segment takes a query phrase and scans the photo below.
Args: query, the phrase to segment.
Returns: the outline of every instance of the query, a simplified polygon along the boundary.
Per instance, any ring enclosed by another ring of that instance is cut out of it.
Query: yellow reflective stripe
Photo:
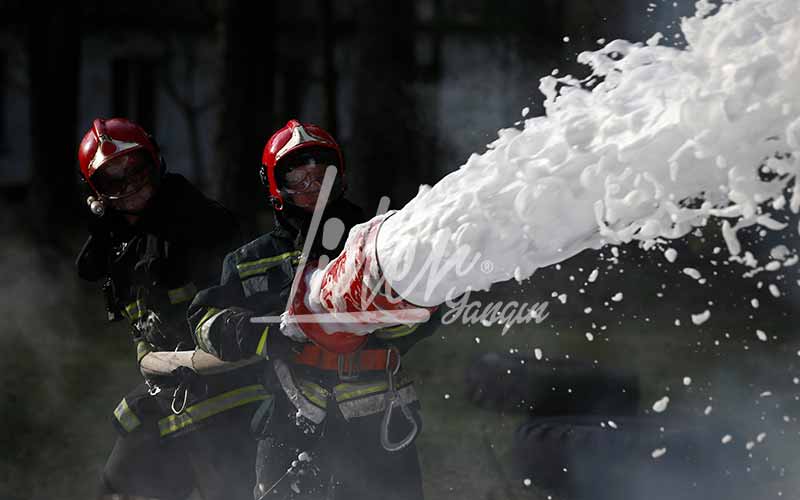
[[[388,390],[388,384],[385,382],[377,382],[379,383],[365,384],[340,384],[334,387],[334,391],[337,402],[338,402]]]
[[[218,355],[211,342],[210,335],[214,320],[226,310],[211,307],[201,319],[194,331],[196,344],[204,351],[215,355]]]
[[[114,416],[126,432],[131,432],[140,425],[140,421],[133,411],[129,407],[125,398],[123,398],[114,410]]]
[[[244,262],[236,265],[237,270],[241,279],[262,273],[282,262],[301,253],[300,251],[290,251],[276,256],[264,258],[254,261]]]
[[[317,406],[324,409],[327,405],[327,399],[330,393],[321,386],[313,382],[305,380],[300,380],[298,384],[304,396],[310,401]]]
[[[223,310],[213,307],[209,307],[207,311],[203,316],[196,326],[194,332],[197,345],[208,352],[207,347],[204,340],[202,328],[206,321]]]
[[[269,325],[267,325],[263,331],[256,350],[256,354],[263,357],[267,358],[266,351],[266,341],[268,336],[269,330]]]
[[[195,330],[198,330],[206,321],[217,313],[222,311],[222,309],[217,308],[213,307],[209,307],[207,311],[201,319],[197,325]]]
[[[142,340],[136,344],[137,356],[137,362],[141,362],[142,358],[149,353],[153,351],[151,347],[146,341]]]
[[[158,423],[160,435],[165,436],[215,415],[253,402],[265,400],[271,396],[261,384],[255,384],[224,393],[194,405],[187,408],[179,415],[173,415],[160,419]]]
[[[378,338],[383,339],[394,339],[409,335],[418,329],[419,324],[412,325],[400,325],[395,327],[385,328],[377,331],[375,334]]]
[[[285,260],[290,257],[301,254],[301,251],[295,250],[296,251],[291,251],[275,256],[263,258],[255,261],[250,261],[237,264],[237,270],[244,270],[260,266],[264,264],[274,263]]]
[[[345,383],[339,384],[334,387],[335,398],[337,402],[341,402],[369,395],[377,393],[388,391],[388,386],[387,382],[376,382],[367,384],[361,383]],[[407,380],[397,385],[397,389],[399,390],[412,384],[412,380]]]
[[[138,300],[129,304],[125,307],[125,311],[128,318],[132,321],[136,320],[142,317],[145,311],[145,307],[143,301]]]
[[[326,411],[309,401],[298,387],[290,370],[286,363],[279,359],[275,359],[272,364],[274,371],[283,390],[289,400],[301,414],[316,424],[320,424],[326,416]]]
[[[197,292],[196,286],[192,281],[185,286],[170,290],[166,293],[168,293],[169,300],[171,304],[177,304],[185,302],[191,300]]]
[[[374,394],[359,398],[338,402],[339,409],[346,420],[369,415],[385,411],[387,401],[384,393]],[[396,396],[405,404],[410,404],[418,400],[416,393],[412,384],[407,384],[405,387],[398,388]]]

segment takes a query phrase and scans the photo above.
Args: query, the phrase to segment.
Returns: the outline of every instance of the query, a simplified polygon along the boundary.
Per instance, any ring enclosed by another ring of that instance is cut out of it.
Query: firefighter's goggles
[[[327,166],[326,164],[312,162],[295,168],[285,174],[284,179],[284,190],[290,194],[311,193],[320,191]]]
[[[138,193],[143,187],[152,182],[156,170],[152,160],[146,152],[138,150],[114,158],[105,163],[91,178],[91,183],[100,195],[108,199],[121,199]]]

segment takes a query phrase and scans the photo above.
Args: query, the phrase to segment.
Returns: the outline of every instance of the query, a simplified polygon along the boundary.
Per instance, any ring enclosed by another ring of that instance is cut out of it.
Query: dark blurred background
[[[665,3],[655,10],[640,0],[612,0],[598,5],[582,0],[508,1],[504,2],[429,0],[394,2],[307,0],[292,2],[66,2],[46,8],[23,1],[0,2],[0,82],[0,185],[8,198],[27,199],[37,226],[50,226],[57,214],[66,224],[83,213],[76,209],[81,200],[74,188],[76,147],[94,117],[128,116],[157,136],[171,170],[182,173],[250,221],[254,213],[268,210],[255,177],[264,141],[292,116],[317,123],[332,131],[346,151],[352,197],[370,209],[386,194],[400,207],[415,194],[419,183],[432,183],[494,138],[497,129],[513,125],[526,105],[538,113],[538,79],[557,67],[568,72],[578,51],[597,47],[598,37],[640,39],[658,30],[674,33],[677,15],[692,13],[691,2]]]
[[[157,136],[170,171],[181,173],[239,215],[250,237],[269,229],[272,214],[257,176],[264,141],[291,117],[316,123],[332,131],[344,149],[350,197],[372,212],[381,196],[389,196],[395,209],[412,199],[421,183],[432,184],[491,142],[500,128],[514,126],[527,106],[531,116],[542,113],[539,79],[557,68],[560,75],[586,72],[573,61],[580,51],[598,48],[598,39],[645,40],[658,30],[666,35],[664,43],[682,47],[677,20],[693,13],[694,1],[628,0],[437,0],[369,1],[365,0],[65,2],[50,4],[0,0],[0,422],[0,499],[47,498],[88,498],[113,439],[110,417],[115,404],[138,376],[125,327],[107,324],[99,289],[78,280],[71,263],[85,236],[88,214],[77,178],[77,145],[95,117],[127,116]],[[573,356],[631,370],[644,378],[645,410],[671,385],[676,392],[687,372],[707,384],[686,398],[689,409],[702,410],[715,382],[730,379],[728,370],[749,381],[735,384],[756,393],[772,380],[763,366],[781,366],[776,384],[790,387],[796,349],[791,339],[794,274],[784,273],[782,299],[764,298],[760,311],[749,309],[750,298],[767,291],[733,269],[712,263],[711,248],[724,245],[709,235],[677,243],[680,262],[670,269],[658,253],[623,247],[621,257],[591,251],[526,283],[505,285],[479,297],[551,301],[551,319],[541,325],[521,325],[502,336],[500,328],[447,326],[409,364],[421,376],[427,428],[420,445],[429,498],[547,498],[506,473],[511,432],[522,416],[474,408],[464,394],[463,373],[472,358],[486,351],[545,349],[545,360]],[[742,345],[753,344],[756,324],[781,338],[741,363]],[[708,325],[693,327],[688,313],[701,311],[709,300],[718,305]],[[709,277],[709,286],[700,287],[678,272],[684,266],[696,267]],[[619,290],[627,300],[608,309],[601,304]],[[597,266],[603,271],[597,284],[586,286],[586,275]],[[753,235],[752,242],[766,251],[777,243]],[[594,331],[599,340],[587,344],[584,331]],[[728,348],[715,349],[714,340],[729,339]],[[765,384],[752,382],[751,373],[767,378]],[[550,296],[568,293],[565,304]],[[591,305],[597,310],[591,317],[582,312]]]

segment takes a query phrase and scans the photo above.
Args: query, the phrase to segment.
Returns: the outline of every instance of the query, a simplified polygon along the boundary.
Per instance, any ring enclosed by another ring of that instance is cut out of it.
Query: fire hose
[[[151,352],[144,356],[140,363],[140,371],[145,376],[171,376],[176,369],[187,368],[201,375],[212,375],[226,372],[263,361],[263,358],[258,356],[235,362],[225,362],[212,355],[200,350],[190,351],[167,351]]]

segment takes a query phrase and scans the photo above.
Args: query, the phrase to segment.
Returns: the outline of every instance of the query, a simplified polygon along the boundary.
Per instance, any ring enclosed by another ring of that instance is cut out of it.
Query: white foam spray
[[[584,250],[633,241],[652,242],[658,238],[678,239],[715,216],[725,218],[722,231],[730,253],[736,257],[743,251],[735,233],[745,226],[760,225],[771,231],[785,228],[762,207],[800,210],[800,190],[794,190],[787,204],[776,203],[793,184],[800,156],[800,4],[797,0],[742,0],[722,6],[714,16],[704,17],[706,11],[682,21],[682,29],[688,46],[683,50],[659,45],[657,36],[645,44],[614,40],[595,52],[583,52],[578,60],[592,70],[586,79],[543,77],[540,87],[545,96],[546,116],[525,119],[523,129],[504,129],[483,154],[473,154],[465,164],[432,187],[423,185],[415,198],[385,222],[378,237],[378,255],[388,281],[405,298],[418,305],[434,305],[466,290],[488,289],[493,283],[529,277],[538,269],[564,260]],[[420,285],[419,272],[429,273]]]

